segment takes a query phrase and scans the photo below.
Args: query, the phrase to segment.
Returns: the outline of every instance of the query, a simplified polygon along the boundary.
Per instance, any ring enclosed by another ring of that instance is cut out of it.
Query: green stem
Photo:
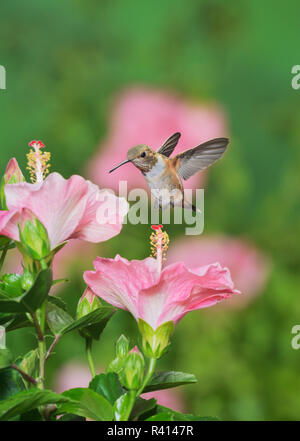
[[[49,348],[46,355],[45,361],[47,361],[51,354],[54,348],[61,337],[62,336],[61,334],[57,334],[54,339]]]
[[[86,338],[86,351],[89,367],[93,378],[94,378],[96,374],[93,360],[91,352],[92,346],[92,339],[90,338]]]
[[[1,254],[0,261],[0,272],[2,268],[4,263],[7,252],[9,248],[10,242],[8,242],[4,248]]]
[[[127,421],[130,416],[131,413],[137,397],[139,397],[150,380],[154,372],[156,363],[156,359],[155,358],[151,358],[149,364],[148,370],[143,382],[142,386],[140,388],[137,392],[133,391],[128,391],[131,395],[130,405],[128,407],[124,420]],[[132,394],[134,394],[134,399],[132,395]]]
[[[12,364],[11,367],[12,368],[19,372],[25,380],[31,383],[36,386],[38,383],[33,377],[29,375],[21,369],[15,364]]]
[[[140,389],[138,390],[137,395],[137,396],[141,395],[141,394],[146,386],[150,380],[154,372],[156,363],[156,359],[155,358],[151,358],[149,364],[148,371],[145,378],[143,383]]]
[[[130,400],[129,404],[126,410],[126,412],[123,416],[122,421],[128,421],[129,418],[135,403],[137,397],[136,392],[137,391],[131,390],[127,392],[128,396],[129,394]]]
[[[42,270],[43,269],[47,269],[48,267],[47,263],[46,263],[45,259],[41,259],[40,262]]]
[[[38,388],[40,389],[44,389],[45,387],[45,359],[46,347],[44,339],[43,341],[39,341],[38,345],[39,353],[40,366],[39,373],[39,379]]]
[[[37,318],[36,314],[34,313],[31,314],[37,333],[38,339],[39,362],[39,376],[38,389],[44,389],[45,385],[45,372],[46,350],[46,343],[44,337],[45,326],[46,316],[46,300],[41,307],[40,312],[40,322]]]

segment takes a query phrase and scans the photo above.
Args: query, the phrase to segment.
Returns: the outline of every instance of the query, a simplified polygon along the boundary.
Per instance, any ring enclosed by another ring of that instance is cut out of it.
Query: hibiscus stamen
[[[49,168],[50,166],[49,161],[51,156],[50,152],[43,151],[39,150],[46,146],[40,141],[36,141],[34,140],[29,143],[29,147],[33,147],[27,155],[28,164],[27,168],[30,173],[30,177],[31,181],[35,183],[39,183],[43,181],[46,176],[49,172]]]
[[[166,254],[168,247],[169,241],[169,237],[167,233],[162,231],[163,226],[161,225],[152,225],[151,227],[154,231],[152,232],[150,237],[151,251],[151,256],[157,259],[159,269],[161,272],[163,261],[167,260],[166,259]]]

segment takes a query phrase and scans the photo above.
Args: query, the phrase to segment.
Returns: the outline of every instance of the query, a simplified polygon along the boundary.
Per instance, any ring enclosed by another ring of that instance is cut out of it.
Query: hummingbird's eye
[[[146,156],[146,152],[144,152],[146,151],[142,152],[140,156],[144,158]]]

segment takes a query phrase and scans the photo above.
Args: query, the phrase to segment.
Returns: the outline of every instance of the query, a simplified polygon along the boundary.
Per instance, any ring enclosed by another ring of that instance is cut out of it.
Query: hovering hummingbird
[[[170,196],[166,205],[179,206],[197,211],[196,207],[184,198],[184,190],[181,178],[187,180],[197,172],[210,166],[222,156],[226,149],[229,141],[227,138],[218,138],[210,140],[191,149],[185,151],[171,158],[170,157],[182,133],[176,132],[166,140],[157,152],[153,150],[148,146],[143,144],[137,145],[128,150],[127,155],[127,159],[108,172],[110,173],[125,164],[130,162],[142,172],[157,204],[163,208],[165,207],[162,197],[163,192],[167,190]]]

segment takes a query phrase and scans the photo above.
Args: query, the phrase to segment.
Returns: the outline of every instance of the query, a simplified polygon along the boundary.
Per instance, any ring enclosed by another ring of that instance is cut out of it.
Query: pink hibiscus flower
[[[162,268],[162,264],[168,243],[168,235],[161,230],[161,226],[157,226],[156,233],[152,233],[151,241],[156,258],[150,257],[140,261],[136,260],[129,261],[117,255],[114,259],[97,257],[94,263],[95,271],[85,271],[84,280],[93,292],[115,307],[128,310],[140,324],[141,320],[152,328],[154,333],[165,324],[175,324],[190,311],[215,305],[218,302],[238,293],[235,289],[228,269],[223,267],[218,263],[188,269],[183,262],[177,262]]]
[[[127,90],[117,98],[110,122],[108,137],[100,144],[100,149],[92,159],[89,164],[87,172],[95,182],[104,187],[118,191],[118,181],[123,180],[128,181],[128,188],[147,188],[142,174],[130,164],[120,168],[116,172],[116,176],[112,177],[108,172],[114,165],[126,158],[126,154],[129,148],[137,144],[146,144],[157,150],[169,136],[176,132],[181,132],[182,135],[176,148],[176,154],[210,139],[227,135],[227,131],[224,113],[216,104],[196,104],[185,101],[173,94],[160,90],[143,87],[134,87]],[[183,183],[188,188],[199,188],[203,181],[204,174],[200,173],[189,179],[188,183]]]
[[[128,202],[123,198],[118,198],[107,191],[102,191],[94,184],[77,175],[65,180],[59,173],[52,173],[45,178],[48,168],[46,161],[49,157],[45,152],[41,153],[39,149],[44,146],[34,141],[31,145],[36,149],[30,152],[29,163],[31,174],[35,178],[35,183],[19,182],[5,185],[4,189],[7,207],[8,211],[0,211],[0,234],[7,236],[14,240],[19,241],[19,232],[18,225],[22,216],[29,217],[31,212],[44,225],[47,230],[52,250],[69,239],[80,239],[91,242],[100,242],[111,238],[119,233],[122,227],[122,221],[128,210]]]

